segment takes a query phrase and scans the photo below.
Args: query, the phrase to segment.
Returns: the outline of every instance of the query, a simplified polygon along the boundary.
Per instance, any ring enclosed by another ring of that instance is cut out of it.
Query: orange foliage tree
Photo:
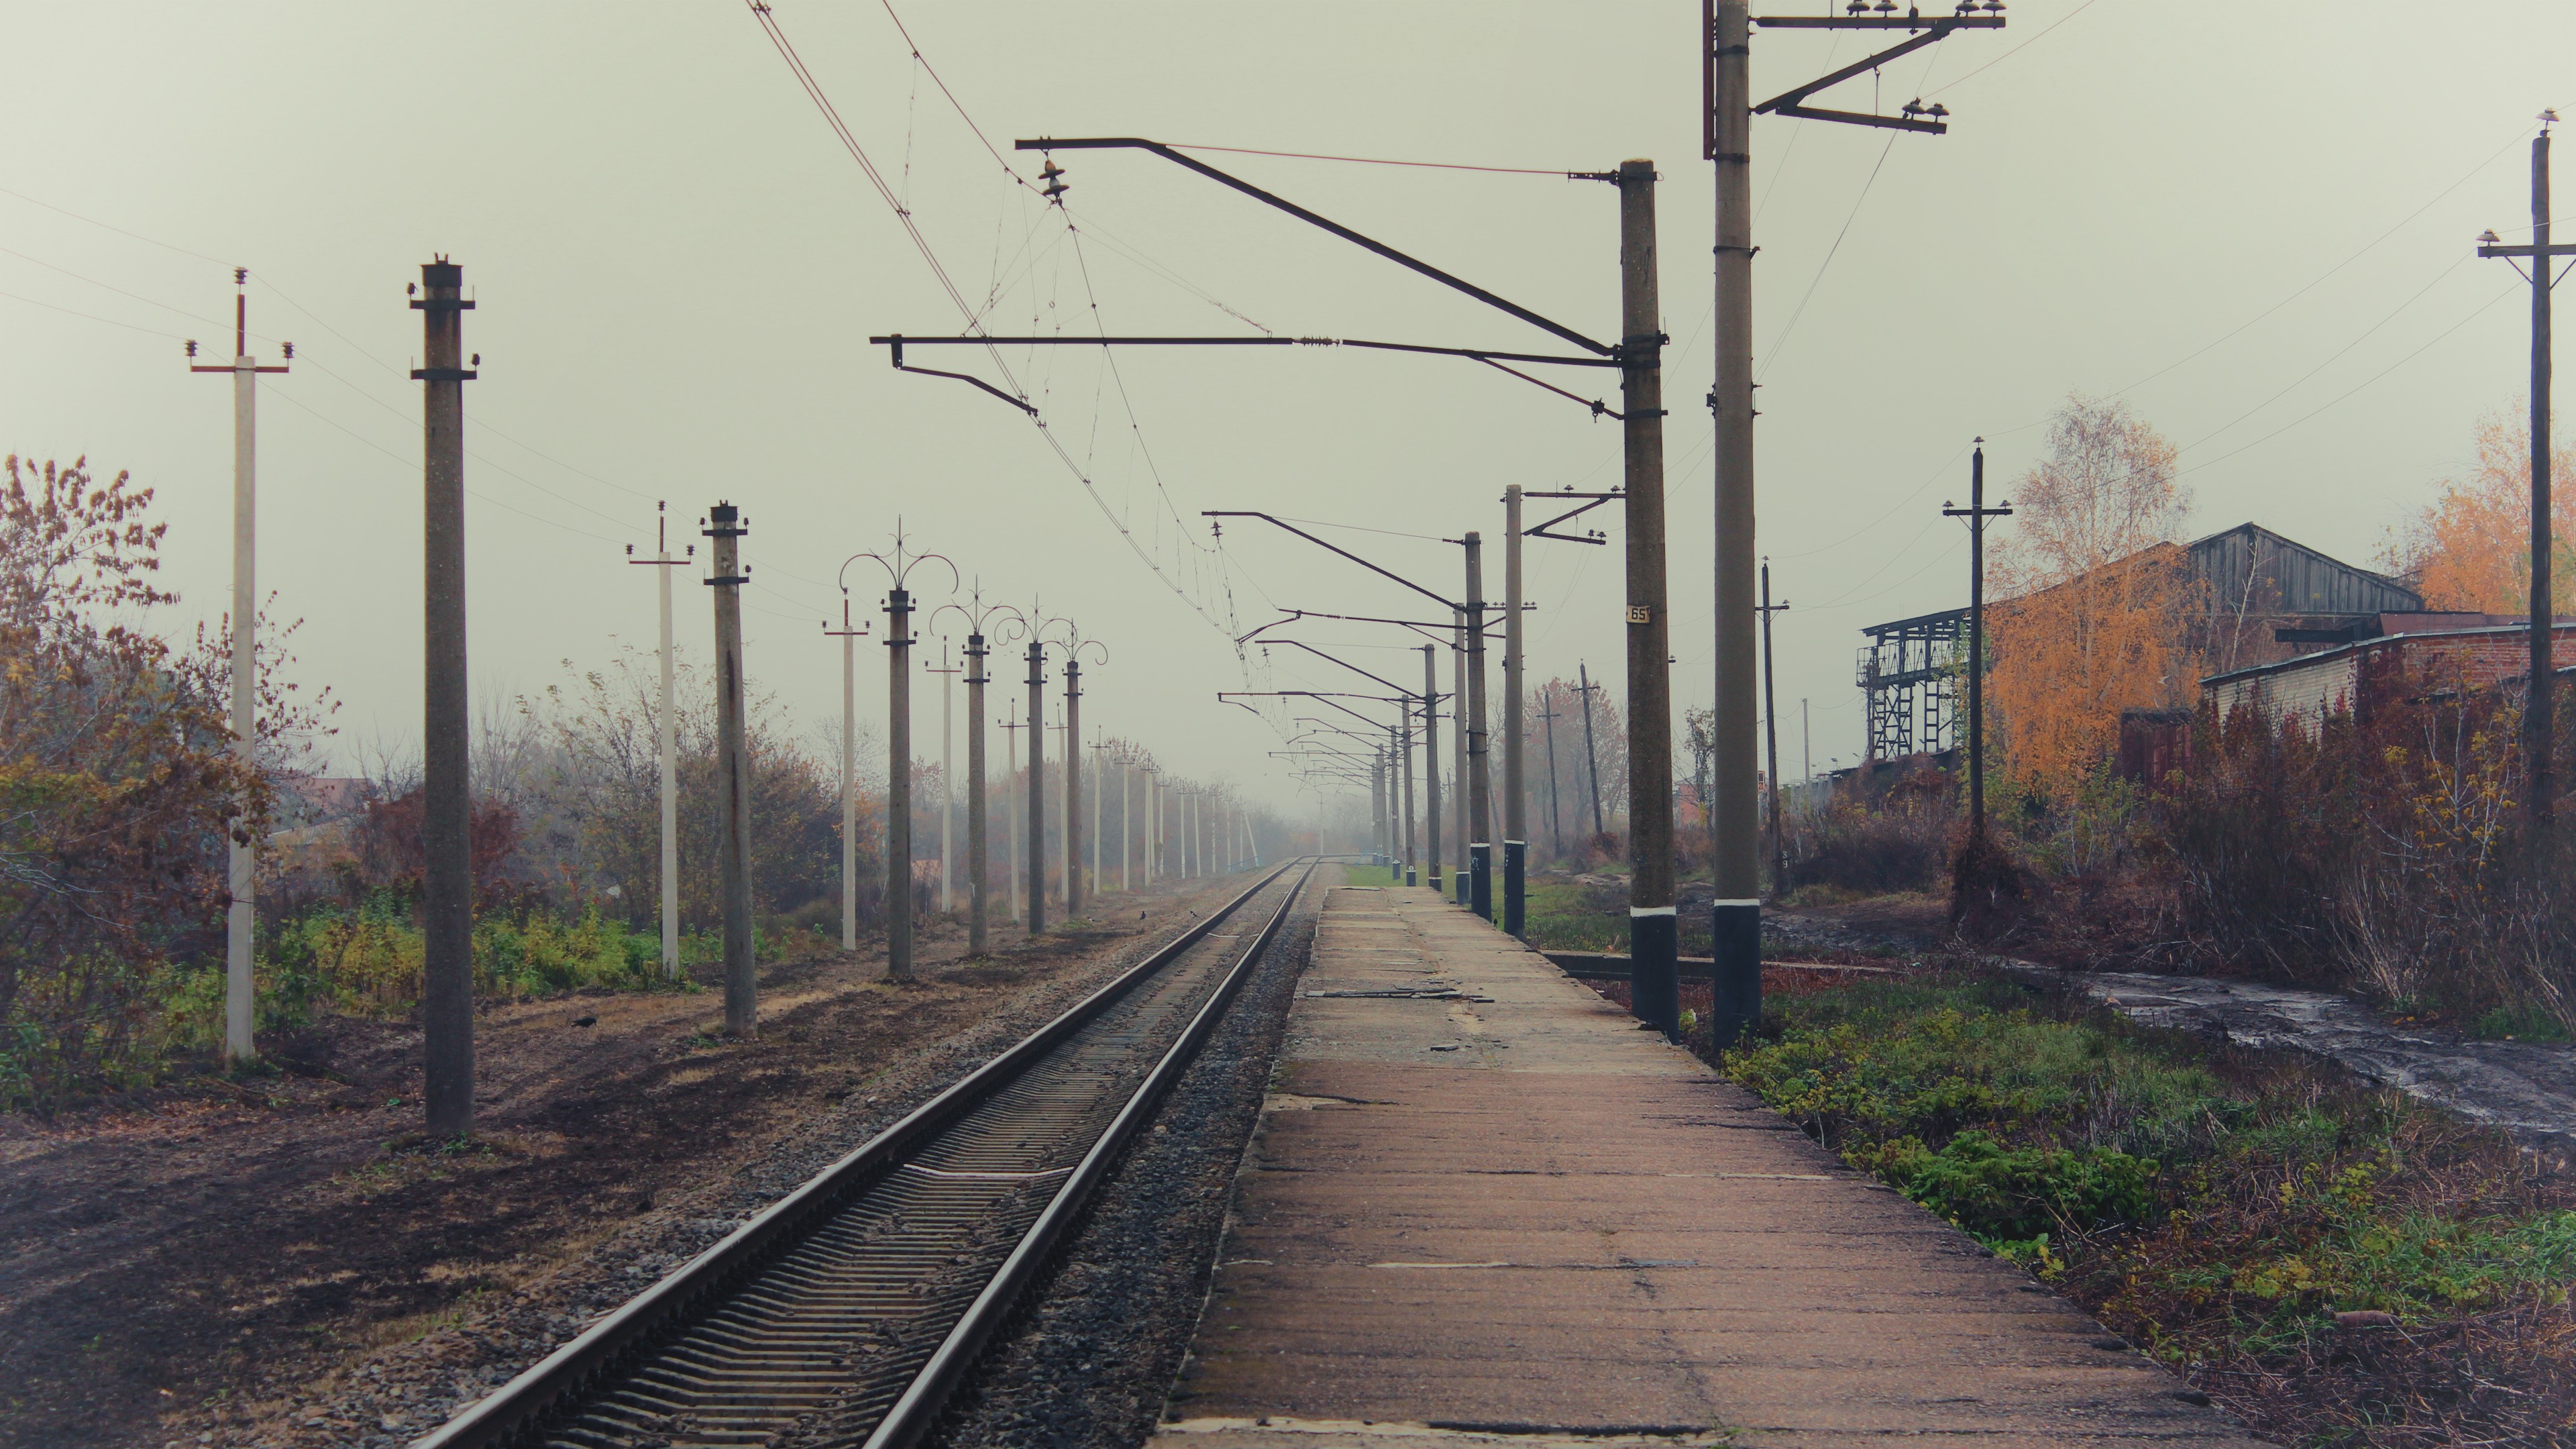
[[[2392,540],[2384,561],[2391,571],[2415,579],[2428,608],[2510,614],[2528,611],[2530,571],[2530,454],[2528,425],[2521,416],[2496,413],[2482,418],[2475,432],[2476,463],[2468,478],[2445,480],[2435,501]],[[2576,555],[2569,543],[2576,535],[2576,449],[2552,445],[2552,599],[2563,614],[2576,586]]]
[[[2071,395],[2050,420],[2049,453],[2020,479],[2014,492],[2015,526],[1998,550],[1995,582],[2007,599],[1989,609],[1989,738],[2001,775],[2046,799],[2062,802],[2115,748],[2120,713],[2127,708],[2168,706],[2188,698],[2197,670],[2184,620],[2194,594],[2186,553],[2176,544],[2190,503],[2176,476],[2174,447],[2123,404]]]

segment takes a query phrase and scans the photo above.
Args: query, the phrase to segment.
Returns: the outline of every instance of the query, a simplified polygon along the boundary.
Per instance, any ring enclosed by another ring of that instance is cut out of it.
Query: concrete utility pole
[[[2550,268],[2553,258],[2576,255],[2576,244],[2551,244],[2548,126],[2558,119],[2554,110],[2544,111],[2531,151],[2531,209],[2533,241],[2525,246],[2502,245],[2491,229],[2480,238],[2479,257],[2531,258],[2531,269],[2524,274],[2531,283],[2530,420],[2531,513],[2530,518],[2529,665],[2524,734],[2534,852],[2544,850],[2554,817],[2554,637],[2551,449],[2552,327]]]
[[[1621,365],[1626,494],[1630,935],[1632,1010],[1642,1020],[1678,1037],[1678,920],[1675,914],[1669,694],[1669,629],[1666,582],[1660,313],[1652,161],[1631,159],[1618,167],[1621,228]],[[1732,883],[1721,874],[1718,893],[1722,911]],[[1758,925],[1749,960],[1758,969]],[[1719,678],[1727,678],[1726,656],[1720,651]],[[1721,934],[1721,961],[1729,938]]]
[[[1018,731],[1025,727],[1017,720],[1018,704],[1013,700],[1011,719],[1001,726],[1006,735],[1008,753],[1004,792],[1004,832],[1010,844],[1009,881],[1009,914],[1014,921],[1022,918],[1022,833],[1019,826],[1017,797],[1010,788],[1019,772],[1016,745]]]
[[[1438,694],[1436,690],[1436,645],[1426,643],[1420,646],[1423,655],[1424,677],[1422,729],[1424,745],[1425,817],[1425,860],[1428,871],[1428,885],[1436,894],[1442,891],[1443,852],[1441,794],[1437,747]]]
[[[726,1033],[740,1038],[757,1035],[757,991],[754,960],[749,859],[751,786],[744,699],[745,693],[739,590],[749,573],[739,568],[738,539],[749,531],[734,505],[720,501],[709,510],[703,535],[713,539],[713,575],[705,582],[714,589],[718,706],[717,802],[720,814],[719,847],[723,926]]]
[[[1383,862],[1393,834],[1387,825],[1387,752],[1380,750],[1372,753],[1370,764],[1370,795],[1372,851]]]
[[[953,563],[941,555],[910,553],[898,517],[891,557],[867,551],[846,559],[840,571],[844,581],[850,565],[864,559],[875,563],[888,573],[890,586],[883,605],[888,624],[888,791],[885,832],[885,913],[888,947],[888,979],[901,982],[913,980],[912,762],[910,686],[912,633],[908,618],[915,608],[908,587],[910,572],[927,561],[950,568],[953,590],[959,581]]]
[[[425,383],[425,711],[423,744],[424,960],[423,1023],[427,1129],[435,1137],[460,1137],[472,1132],[474,1082],[468,675],[467,668],[462,413],[462,383],[477,376],[462,357],[461,313],[476,306],[461,295],[461,267],[440,256],[422,267],[421,293],[409,306],[424,313],[424,363],[410,375]]]
[[[856,920],[858,907],[857,816],[855,673],[855,639],[869,634],[868,626],[853,626],[847,588],[843,588],[842,629],[835,631],[825,624],[825,635],[842,640],[843,684],[843,732],[839,761],[841,793],[841,868],[842,950],[855,951],[857,944]]]
[[[1761,602],[1759,608],[1762,630],[1763,670],[1763,710],[1767,755],[1767,789],[1772,892],[1775,897],[1784,889],[1785,861],[1780,810],[1779,766],[1773,670],[1775,657],[1772,640],[1772,615],[1791,606],[1785,599],[1775,605],[1771,600],[1767,557],[1760,565]]]
[[[969,779],[967,797],[968,825],[969,955],[982,957],[988,950],[987,904],[988,830],[986,785],[985,686],[988,681],[985,662],[989,652],[979,624],[969,633],[964,653],[967,676],[969,727],[968,752]]]
[[[1064,722],[1060,720],[1046,727],[1059,738],[1059,757],[1066,762],[1056,781],[1053,818],[1059,844],[1055,860],[1056,900],[1067,904],[1065,918],[1070,919],[1073,893],[1068,876],[1078,853],[1070,807],[1069,779],[1078,766],[1078,748]]]
[[[1753,429],[1751,115],[1762,113],[1933,134],[1946,132],[1946,107],[1910,102],[1892,117],[1806,106],[1811,93],[1868,73],[1963,28],[2001,28],[2006,21],[1994,5],[1979,17],[1964,2],[1955,15],[1934,17],[1853,6],[1846,13],[1762,18],[1765,28],[1907,30],[1910,39],[1754,106],[1749,97],[1749,7],[1745,0],[1702,0],[1703,156],[1715,164],[1715,383],[1709,399],[1715,422],[1715,535],[1714,868],[1714,1042],[1730,1046],[1760,1021],[1758,813],[1754,686],[1755,498]],[[1646,703],[1631,697],[1632,730]],[[1669,774],[1668,757],[1654,767]]]
[[[1548,708],[1539,715],[1544,725],[1550,790],[1549,809],[1552,857],[1561,861],[1563,854],[1559,785],[1553,741],[1553,722],[1556,716],[1552,692],[1547,701]]]
[[[1141,772],[1146,776],[1145,791],[1147,808],[1143,836],[1140,846],[1144,859],[1146,884],[1150,886],[1167,872],[1161,853],[1163,837],[1159,766],[1144,766]]]
[[[1132,894],[1134,887],[1132,865],[1135,842],[1133,808],[1134,771],[1131,760],[1122,759],[1120,763],[1121,800],[1121,893]]]
[[[1412,731],[1409,701],[1398,700],[1398,720],[1394,730],[1402,795],[1402,815],[1403,883],[1408,886],[1419,885],[1415,840],[1415,814],[1412,757]],[[1257,839],[1252,842],[1257,858]]]
[[[1470,767],[1470,908],[1488,921],[1494,918],[1492,867],[1493,818],[1490,755],[1490,720],[1486,699],[1485,618],[1481,564],[1481,534],[1471,529],[1464,534],[1468,666],[1468,744]]]
[[[1596,838],[1606,834],[1598,765],[1598,755],[1593,726],[1592,694],[1599,687],[1588,684],[1588,665],[1578,663],[1579,686],[1575,692],[1582,696],[1585,743],[1590,780],[1592,809]]]
[[[1971,810],[1971,839],[1981,839],[1985,833],[1982,685],[1984,666],[1982,623],[1983,583],[1983,531],[1985,519],[2012,515],[2008,499],[1994,509],[1983,505],[1983,468],[1982,439],[1977,438],[1972,456],[1971,506],[1964,510],[1944,504],[1944,515],[1968,519],[1971,535],[1971,595],[1967,670],[1969,701],[1969,750]]]
[[[254,948],[257,840],[250,838],[250,802],[247,782],[257,771],[256,701],[257,697],[256,647],[258,612],[256,577],[256,378],[261,373],[286,373],[287,365],[262,366],[247,352],[246,295],[236,290],[236,345],[230,365],[191,365],[191,373],[228,374],[234,382],[234,538],[230,689],[232,751],[246,783],[237,800],[234,830],[228,835],[227,953],[224,1057],[235,1067],[255,1061],[253,952]],[[237,290],[246,284],[247,268],[235,268]],[[185,353],[193,359],[198,344],[188,340]],[[284,345],[284,357],[292,359],[292,343]]]
[[[1094,896],[1106,893],[1100,879],[1105,867],[1103,848],[1103,803],[1100,797],[1106,786],[1106,744],[1099,727],[1095,725],[1095,742],[1092,747],[1095,766],[1093,772],[1094,789],[1090,809],[1090,855],[1092,876],[1090,888]]]
[[[884,907],[888,949],[887,979],[902,982],[913,980],[912,801],[910,719],[910,595],[902,586],[890,587],[885,599],[889,674],[888,791],[885,832],[886,880]]]
[[[943,636],[940,668],[930,671],[942,676],[942,720],[940,858],[940,908],[943,914],[954,913],[953,835],[952,824],[954,800],[952,759],[953,753],[953,677],[960,671],[949,664],[947,639]]]
[[[1043,641],[1032,636],[1027,647],[1030,722],[1027,728],[1032,747],[1029,755],[1027,814],[1028,848],[1027,907],[1026,930],[1032,938],[1043,932],[1045,919],[1045,803],[1043,789],[1043,708],[1044,704]]]
[[[1454,858],[1454,902],[1463,907],[1471,904],[1470,843],[1477,833],[1472,817],[1469,738],[1470,695],[1468,691],[1466,659],[1466,610],[1462,607],[1453,608],[1452,660],[1453,664],[1453,803],[1458,817]]]
[[[1504,843],[1504,930],[1515,938],[1525,936],[1526,828],[1523,583],[1522,570],[1522,519],[1523,491],[1519,485],[1508,485],[1503,496],[1506,518],[1505,586],[1506,600],[1504,677],[1505,683],[1503,821]]]
[[[667,554],[667,501],[657,501],[657,547],[654,559],[632,559],[632,545],[627,545],[630,563],[656,567],[659,587],[660,700],[657,726],[660,786],[660,905],[662,962],[664,979],[676,981],[681,973],[676,760],[677,746],[676,689],[673,626],[673,569],[684,561]],[[688,545],[685,554],[693,560],[695,545]]]
[[[1065,725],[1062,752],[1064,761],[1063,812],[1063,895],[1067,920],[1080,919],[1085,875],[1085,863],[1080,841],[1081,747],[1079,737],[1080,661],[1077,655],[1067,660],[1064,676]]]
[[[1099,650],[1098,662],[1107,663],[1107,649],[1096,640],[1084,639],[1076,629],[1068,634],[1064,690],[1066,716],[1063,754],[1065,761],[1064,806],[1064,893],[1066,918],[1080,918],[1089,871],[1097,867],[1097,832],[1090,861],[1085,861],[1081,841],[1082,797],[1081,746],[1079,736],[1081,690],[1081,657],[1085,648]]]

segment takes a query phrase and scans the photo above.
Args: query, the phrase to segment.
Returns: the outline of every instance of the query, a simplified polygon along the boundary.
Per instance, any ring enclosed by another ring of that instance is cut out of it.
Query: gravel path
[[[1310,950],[1321,900],[1340,872],[1321,868],[1222,1024],[1091,1202],[1075,1233],[957,1394],[932,1443],[945,1449],[1129,1449],[1149,1434],[1199,1322],[1241,1159],[1260,1111],[1282,1031]]]
[[[979,1023],[917,1046],[879,1065],[838,1103],[801,1121],[769,1147],[680,1190],[664,1192],[638,1216],[597,1224],[576,1257],[511,1290],[470,1300],[416,1337],[390,1346],[346,1373],[270,1387],[252,1424],[169,1440],[168,1449],[201,1445],[291,1449],[397,1449],[500,1384],[820,1170],[1185,928],[1197,912],[1225,900],[1251,882],[1235,879],[1192,883],[1150,933],[1118,942],[1020,984]]]

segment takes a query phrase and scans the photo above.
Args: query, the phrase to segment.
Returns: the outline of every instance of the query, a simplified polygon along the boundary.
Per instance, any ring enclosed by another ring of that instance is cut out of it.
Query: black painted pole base
[[[1526,842],[1507,840],[1504,844],[1504,906],[1503,925],[1507,933],[1516,938],[1524,937],[1526,932]]]
[[[1451,877],[1454,899],[1454,903],[1463,908],[1469,906],[1471,897],[1470,893],[1469,872],[1462,870],[1453,870]]]
[[[1405,884],[1410,887],[1419,885],[1419,873],[1417,868],[1408,868],[1405,874]]]
[[[1470,873],[1471,892],[1470,905],[1475,914],[1489,921],[1495,918],[1492,887],[1492,846],[1488,843],[1470,843],[1471,866]]]
[[[1630,917],[1630,942],[1632,1013],[1640,1020],[1678,1041],[1680,1034],[1680,1011],[1678,987],[1678,919],[1674,906],[1633,910]]]
[[[1761,1020],[1760,904],[1756,901],[1719,902],[1712,907],[1713,967],[1713,1042],[1719,1050],[1747,1041]]]

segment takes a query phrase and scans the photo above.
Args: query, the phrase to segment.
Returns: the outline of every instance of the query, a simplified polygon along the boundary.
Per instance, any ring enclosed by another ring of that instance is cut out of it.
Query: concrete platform
[[[1757,1101],[1505,935],[1423,889],[1331,891],[1259,1132],[1241,1176],[1212,1295],[1155,1449],[1424,1449],[1432,1444],[1879,1444],[1896,1435],[1966,1441],[1988,1449],[2143,1440],[2190,1446],[2251,1446],[2255,1441],[2066,1301],[1884,1186],[1850,1171]]]

